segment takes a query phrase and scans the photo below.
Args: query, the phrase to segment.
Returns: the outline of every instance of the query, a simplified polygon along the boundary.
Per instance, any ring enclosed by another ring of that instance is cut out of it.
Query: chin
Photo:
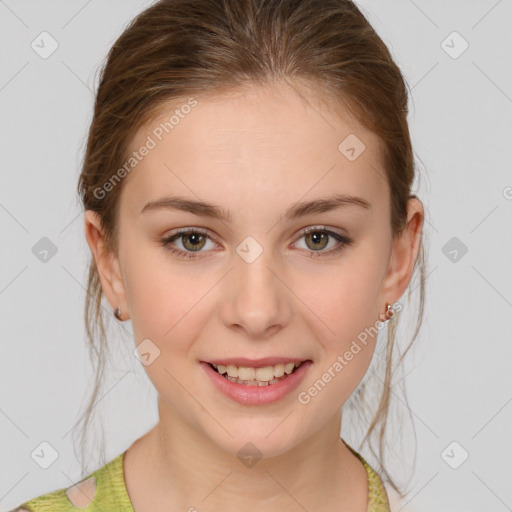
[[[220,450],[233,457],[239,459],[246,467],[251,467],[250,461],[278,457],[290,451],[301,442],[304,433],[295,428],[290,419],[285,421],[281,418],[268,418],[259,420],[252,418],[245,420],[240,419],[223,425],[229,433],[220,428],[206,433],[211,440]],[[211,430],[211,423],[208,428]]]

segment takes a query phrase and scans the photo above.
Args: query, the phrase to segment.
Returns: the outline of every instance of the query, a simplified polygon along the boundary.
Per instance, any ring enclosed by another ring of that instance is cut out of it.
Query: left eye
[[[301,238],[304,238],[306,242],[307,248],[313,251],[310,255],[312,257],[316,257],[339,252],[344,248],[352,244],[352,240],[339,234],[324,228],[312,227],[314,228],[309,228],[303,231]],[[329,250],[325,251],[323,250],[328,244],[329,239],[334,239],[337,243]]]
[[[353,243],[352,239],[329,230],[325,228],[308,228],[302,232],[300,239],[304,238],[306,242],[306,249],[311,252],[310,257],[316,257],[339,252],[345,247]],[[199,253],[205,247],[207,239],[215,246],[215,244],[206,231],[195,229],[186,229],[178,232],[161,240],[161,244],[168,250],[179,257],[192,258],[198,257],[195,253]],[[329,250],[322,250],[327,247],[329,239],[333,239],[339,243]],[[180,240],[183,249],[176,248],[173,244],[176,240]]]

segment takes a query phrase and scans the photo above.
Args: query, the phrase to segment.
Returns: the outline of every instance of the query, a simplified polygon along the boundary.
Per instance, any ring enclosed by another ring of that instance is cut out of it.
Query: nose
[[[253,261],[235,255],[234,260],[235,267],[228,275],[229,280],[222,312],[224,324],[229,328],[245,332],[246,336],[254,340],[264,340],[274,335],[288,324],[292,315],[293,306],[292,299],[293,295],[285,283],[284,277],[271,259],[270,251],[264,251]]]

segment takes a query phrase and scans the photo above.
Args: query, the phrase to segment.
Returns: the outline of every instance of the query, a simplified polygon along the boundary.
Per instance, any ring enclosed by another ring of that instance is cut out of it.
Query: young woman
[[[86,317],[91,344],[100,358],[106,341],[101,300],[104,296],[119,322],[131,321],[138,355],[158,395],[159,423],[117,457],[70,488],[56,490],[22,504],[18,510],[47,511],[89,510],[150,512],[189,511],[328,511],[373,512],[390,510],[384,482],[364,458],[341,438],[343,404],[357,391],[371,363],[380,330],[387,324],[387,364],[383,387],[367,436],[380,427],[381,449],[389,402],[395,329],[402,298],[416,268],[423,269],[422,229],[424,216],[422,202],[411,192],[415,171],[407,120],[408,93],[401,74],[382,41],[351,0],[160,0],[137,17],[113,45],[101,77],[79,187],[84,208],[85,235],[92,254]],[[397,488],[383,467],[389,486]]]

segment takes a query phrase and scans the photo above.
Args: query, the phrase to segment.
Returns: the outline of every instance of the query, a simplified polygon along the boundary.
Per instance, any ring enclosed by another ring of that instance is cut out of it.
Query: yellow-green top
[[[80,482],[72,487],[60,489],[40,496],[30,500],[19,506],[14,512],[22,511],[37,512],[69,512],[77,510],[96,512],[100,510],[106,512],[134,512],[125,484],[123,462],[125,451],[101,468],[93,472]],[[359,453],[349,447],[354,454],[360,459],[366,470],[368,479],[369,495],[367,512],[390,512],[386,490],[380,478]],[[84,506],[88,501],[89,505]]]

